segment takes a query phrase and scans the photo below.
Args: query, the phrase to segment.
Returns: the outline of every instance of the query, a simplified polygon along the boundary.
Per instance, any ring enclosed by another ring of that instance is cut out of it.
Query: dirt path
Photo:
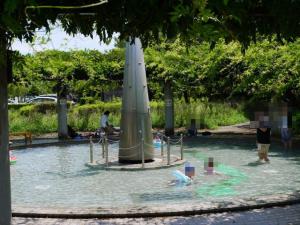
[[[204,131],[208,131],[215,134],[255,134],[256,132],[256,130],[254,129],[250,129],[249,123],[241,123],[243,124],[239,124],[228,126],[220,126],[219,128],[215,129],[207,129],[199,130],[200,133]],[[37,135],[33,135],[34,140],[35,139],[39,139],[39,138],[43,139],[54,138],[58,138],[58,136],[56,132],[54,133],[49,133]],[[22,136],[11,136],[11,140],[17,140],[24,139],[24,137]],[[183,128],[176,128],[175,131],[178,132],[183,132],[187,129]],[[79,132],[80,134],[85,135],[92,133],[94,132]],[[163,132],[163,130],[159,129],[154,129],[154,132],[159,131],[159,132]]]
[[[243,123],[234,125],[226,126],[221,126],[218,128],[213,130],[209,129],[205,129],[199,131],[201,132],[206,131],[209,131],[216,134],[254,134],[256,133],[256,129],[250,129],[250,124],[248,121],[247,123]]]

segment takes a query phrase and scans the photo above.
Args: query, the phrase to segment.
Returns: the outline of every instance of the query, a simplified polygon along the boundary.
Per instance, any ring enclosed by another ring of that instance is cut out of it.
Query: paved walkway
[[[227,126],[221,126],[216,129],[211,130],[209,129],[198,130],[200,131],[200,133],[204,131],[209,131],[215,134],[242,134],[240,135],[247,134],[256,134],[256,129],[250,129],[250,123],[249,122],[238,124]]]
[[[179,225],[231,225],[229,224],[238,225],[300,225],[300,204],[294,205],[283,207],[277,207],[265,209],[260,209],[242,212],[228,213],[214,214],[185,217],[168,217],[146,218],[137,218],[115,219],[64,219],[22,218],[13,218],[12,225],[103,225],[117,225],[121,224],[132,225],[149,224],[154,225],[158,224]]]

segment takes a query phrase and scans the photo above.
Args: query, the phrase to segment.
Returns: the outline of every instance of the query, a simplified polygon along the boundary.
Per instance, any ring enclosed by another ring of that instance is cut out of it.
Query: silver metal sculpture
[[[126,43],[126,56],[124,76],[121,119],[120,147],[119,152],[119,162],[124,163],[137,163],[142,161],[142,149],[144,152],[144,158],[146,162],[154,160],[154,151],[152,145],[153,138],[152,133],[152,125],[151,121],[150,108],[147,85],[146,75],[143,51],[140,39],[136,38]]]

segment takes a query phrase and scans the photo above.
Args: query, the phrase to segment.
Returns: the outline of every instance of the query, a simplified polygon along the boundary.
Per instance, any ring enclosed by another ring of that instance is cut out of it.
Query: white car
[[[55,97],[37,96],[39,97],[36,97],[26,102],[27,103],[43,103],[48,102],[57,103],[57,98]]]
[[[16,102],[10,99],[8,99],[8,104],[16,104]]]
[[[46,94],[37,96],[38,97],[52,97],[57,98],[57,94]]]

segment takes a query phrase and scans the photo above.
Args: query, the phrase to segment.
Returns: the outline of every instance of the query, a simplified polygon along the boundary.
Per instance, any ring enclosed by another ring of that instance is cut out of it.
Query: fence
[[[158,133],[154,136],[159,138],[160,143],[159,148],[160,146],[160,153],[158,153],[154,152],[155,159],[156,158],[161,158],[163,162],[167,164],[165,165],[171,165],[171,145],[176,145],[180,144],[180,158],[182,161],[184,157],[183,152],[183,135],[181,134],[180,138],[177,139],[171,138],[160,133]],[[93,141],[92,137],[90,137],[90,164],[95,164],[94,159],[94,148],[95,144],[96,144],[102,145],[100,149],[103,151],[101,153],[102,161],[105,160],[105,164],[108,168],[109,164],[109,146],[110,144],[119,143],[120,141],[113,140],[108,138],[106,135],[102,135],[99,140],[95,143]],[[154,148],[155,143],[149,143],[145,142],[144,138],[142,136],[141,139],[139,143],[134,146],[133,146],[126,148],[122,148],[118,147],[118,149],[127,150],[129,150],[140,147],[141,151],[140,154],[141,156],[141,167],[144,168],[145,166],[145,147],[152,147]],[[139,153],[140,152],[137,152],[131,155],[120,155],[120,152],[118,156],[118,157],[127,158],[125,157],[131,158],[138,155]],[[167,153],[166,162],[165,161],[164,150],[164,149],[166,145]],[[157,144],[156,147],[158,147]]]

